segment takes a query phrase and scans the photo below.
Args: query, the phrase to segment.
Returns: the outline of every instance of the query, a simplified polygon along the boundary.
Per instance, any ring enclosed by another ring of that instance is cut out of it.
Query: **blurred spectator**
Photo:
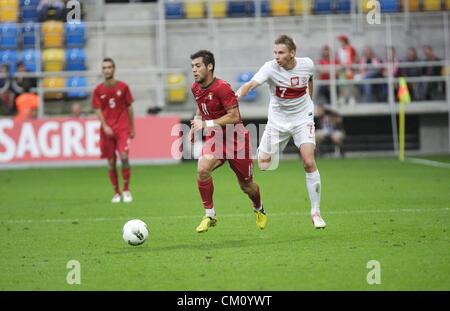
[[[408,86],[411,96],[412,101],[424,100],[424,83],[419,82],[410,83],[409,81]],[[417,66],[413,67],[405,67],[401,68],[400,73],[401,76],[410,77],[418,77],[422,76],[423,70],[422,66]],[[412,47],[408,49],[406,62],[412,63],[421,61],[420,60],[417,55],[416,49]]]
[[[0,115],[14,115],[16,111],[16,107],[14,101],[14,95],[11,91],[11,87],[12,79],[9,72],[9,65],[3,63],[0,68]]]
[[[37,94],[29,92],[26,88],[25,92],[20,95],[16,98],[16,104],[18,112],[15,118],[16,121],[24,121],[37,118],[38,109],[39,101],[39,97]]]
[[[11,85],[12,90],[15,94],[15,96],[18,96],[27,91],[24,90],[31,90],[32,88],[36,88],[37,84],[36,78],[16,76],[13,80],[12,83],[12,87]],[[17,65],[16,73],[27,73],[26,67],[22,62],[18,62]]]
[[[381,66],[383,62],[378,58],[370,47],[366,46],[363,50],[363,56],[359,63],[358,77],[364,80],[376,78],[380,78],[382,75],[382,70]],[[366,83],[361,87],[362,93],[362,101],[366,103],[370,103],[374,101],[374,91],[380,90],[380,86],[375,84]]]
[[[335,64],[337,64],[336,59],[332,59],[330,55],[330,50],[329,46],[325,45],[322,49],[321,57],[319,61],[320,66],[327,66]],[[330,89],[330,85],[326,85],[320,85],[319,88],[318,92],[319,100],[320,103],[329,104],[331,103]],[[319,72],[319,79],[322,80],[330,80],[330,68],[321,68]]]
[[[76,118],[80,118],[85,117],[85,114],[83,113],[81,104],[77,102],[76,102],[71,105],[71,117]]]
[[[341,45],[338,51],[338,61],[341,66],[339,70],[339,80],[352,80],[354,74],[352,66],[357,60],[357,54],[355,49],[350,43],[349,38],[345,35],[339,35],[338,39]],[[345,85],[339,88],[340,93],[339,96],[339,100],[341,104],[346,103],[353,105],[355,102],[353,85]]]
[[[444,82],[425,82],[424,89],[425,100],[428,100],[444,99]],[[442,65],[431,65],[423,67],[423,76],[431,76],[438,77],[442,75]],[[431,46],[424,46],[423,50],[425,57],[425,61],[430,62],[435,62],[442,60],[435,55]]]
[[[335,155],[344,156],[343,144],[345,136],[345,133],[343,129],[343,125],[342,118],[336,110],[334,110],[329,106],[319,105],[315,105],[315,115],[317,122],[315,122],[316,126],[316,138],[317,148],[319,153],[323,153],[323,149],[321,149],[320,145],[328,141],[334,146]]]
[[[400,71],[399,66],[399,60],[396,53],[396,49],[392,46],[391,47],[387,47],[385,61],[385,67],[383,67],[382,72],[382,76],[387,79],[390,75],[395,78],[399,76]],[[387,101],[388,97],[388,85],[384,83],[383,87],[382,96],[380,99],[382,101]],[[393,94],[396,94],[395,90]],[[389,73],[389,69],[390,67],[390,71]]]

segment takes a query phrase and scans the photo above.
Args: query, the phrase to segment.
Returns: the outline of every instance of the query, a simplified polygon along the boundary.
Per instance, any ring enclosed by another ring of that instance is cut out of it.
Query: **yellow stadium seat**
[[[43,85],[46,90],[44,92],[44,98],[47,99],[63,99],[64,95],[64,93],[60,91],[52,91],[51,89],[65,88],[65,82],[66,84],[65,78],[61,77],[47,77],[43,79]]]
[[[63,47],[64,43],[64,23],[60,21],[47,21],[42,24],[42,32],[44,44],[44,48],[58,48]]]
[[[175,74],[170,74],[168,75],[166,80],[167,86],[167,98],[168,102],[173,103],[181,103],[186,101],[187,97],[186,84],[186,80],[184,75],[180,73],[173,73]]]
[[[0,22],[18,22],[19,8],[19,1],[17,0],[0,0]]]
[[[275,16],[289,16],[290,14],[290,0],[272,0],[270,1],[271,3],[272,15]]]
[[[202,0],[187,0],[185,3],[185,12],[186,18],[194,19],[199,18],[204,18],[205,16],[205,8],[204,1]]]
[[[307,14],[311,14],[312,10],[312,0],[294,0],[293,3],[293,7],[294,15],[303,15],[304,11],[305,7],[306,8],[306,12]]]
[[[64,71],[65,59],[65,52],[63,49],[57,48],[53,48],[49,49],[45,49],[43,53],[43,70],[46,71]]]
[[[446,9],[449,10],[450,10],[450,0],[446,0],[445,5]]]
[[[401,2],[404,12],[406,8],[406,2],[410,3],[409,4],[409,6],[408,10],[414,12],[419,10],[419,0],[402,0]]]
[[[441,1],[439,0],[424,0],[423,5],[424,10],[427,11],[437,11],[441,10]]]
[[[225,0],[212,0],[211,3],[211,11],[212,17],[217,18],[222,18],[226,17],[227,11],[227,4]]]

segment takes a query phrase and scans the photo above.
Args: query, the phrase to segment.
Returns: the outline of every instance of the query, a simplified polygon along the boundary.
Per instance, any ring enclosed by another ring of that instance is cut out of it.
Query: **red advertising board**
[[[104,164],[106,160],[100,160],[99,139],[100,122],[95,118],[81,118],[77,119],[65,118],[52,118],[21,122],[16,122],[11,119],[0,119],[0,168],[27,166],[54,166],[94,164]],[[135,117],[136,131],[136,137],[132,140],[130,148],[130,159],[132,163],[173,162],[180,161],[172,156],[172,147],[178,137],[174,135],[179,127],[180,119],[176,117],[157,116]]]

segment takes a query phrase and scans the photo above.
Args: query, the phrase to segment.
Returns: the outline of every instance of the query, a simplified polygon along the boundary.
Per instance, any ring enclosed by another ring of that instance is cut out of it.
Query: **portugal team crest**
[[[298,76],[296,77],[291,77],[291,86],[299,86],[300,82],[300,78]]]
[[[213,97],[213,93],[211,91],[208,95],[208,99],[211,101]]]

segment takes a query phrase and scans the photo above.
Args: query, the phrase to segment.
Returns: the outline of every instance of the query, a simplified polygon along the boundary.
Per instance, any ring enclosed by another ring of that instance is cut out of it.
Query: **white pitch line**
[[[357,214],[386,213],[412,213],[435,212],[445,212],[450,211],[450,208],[422,209],[410,209],[404,208],[406,209],[368,210],[346,210],[324,211],[323,215],[332,214],[330,215]],[[29,223],[57,223],[80,222],[90,222],[113,221],[122,221],[128,219],[127,217],[118,217],[112,218],[105,217],[101,218],[70,219],[30,219],[4,220],[0,222],[6,224]],[[154,220],[161,219],[197,219],[199,215],[179,215],[177,216],[144,216],[141,218]],[[310,213],[302,212],[292,212],[290,213],[268,213],[268,217],[297,216],[308,216]],[[238,217],[247,217],[252,214],[246,213],[244,214],[226,214],[220,215],[221,218]]]
[[[425,159],[415,158],[405,158],[405,161],[416,164],[420,164],[428,166],[436,167],[441,168],[445,168],[449,169],[450,167],[450,163],[447,163],[429,160]]]

